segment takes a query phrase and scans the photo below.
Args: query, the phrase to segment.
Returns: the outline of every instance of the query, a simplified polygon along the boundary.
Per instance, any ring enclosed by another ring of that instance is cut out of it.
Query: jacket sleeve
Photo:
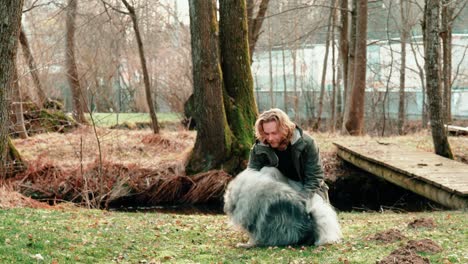
[[[304,151],[303,161],[304,171],[304,188],[310,191],[311,195],[319,189],[324,177],[324,174],[318,147],[316,145],[313,139],[310,144],[308,144]]]
[[[256,149],[256,144],[254,144],[250,150],[250,153],[249,160],[247,168],[252,169],[259,171],[264,165],[260,158],[258,154],[256,154],[255,147]]]

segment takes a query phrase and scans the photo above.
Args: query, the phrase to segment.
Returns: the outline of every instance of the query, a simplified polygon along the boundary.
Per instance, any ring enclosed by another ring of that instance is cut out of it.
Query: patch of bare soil
[[[48,208],[52,207],[45,203],[40,202],[25,196],[11,189],[1,185],[0,190],[0,209],[16,208],[20,207],[21,208],[25,207],[34,208]]]
[[[390,229],[385,231],[384,231],[373,235],[368,237],[367,240],[373,240],[385,243],[391,243],[395,241],[399,241],[405,239],[406,237],[402,234],[400,230],[396,229]]]
[[[397,252],[393,252],[389,255],[380,261],[376,262],[379,264],[426,264],[430,263],[429,259],[424,257],[419,256],[418,254],[411,250],[401,250]]]
[[[382,264],[395,263],[430,263],[428,259],[420,256],[417,254],[418,252],[433,253],[441,252],[443,250],[441,246],[429,239],[424,239],[420,240],[411,240],[404,246],[395,250],[388,256],[378,263]]]
[[[433,219],[431,218],[418,218],[409,223],[408,226],[410,228],[432,228],[436,227],[436,225]]]
[[[440,252],[444,249],[442,247],[433,241],[429,239],[424,239],[420,240],[410,240],[405,247],[406,248],[417,252],[421,252],[434,253]]]

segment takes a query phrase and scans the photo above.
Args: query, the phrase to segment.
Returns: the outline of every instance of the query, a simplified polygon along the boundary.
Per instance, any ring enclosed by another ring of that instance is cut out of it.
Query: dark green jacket
[[[318,191],[323,191],[324,183],[323,181],[324,175],[318,148],[313,138],[306,134],[298,127],[291,141],[291,149],[293,157],[292,158],[297,174],[300,178],[304,188],[312,193]],[[278,167],[278,158],[273,149],[268,145],[257,141],[251,149],[248,167],[252,169],[259,170],[265,166]]]

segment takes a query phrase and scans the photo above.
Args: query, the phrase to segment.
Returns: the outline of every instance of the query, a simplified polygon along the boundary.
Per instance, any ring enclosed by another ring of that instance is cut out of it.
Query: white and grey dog
[[[279,246],[301,244],[311,244],[320,245],[339,242],[342,236],[336,213],[331,206],[316,194],[310,199],[306,199],[294,185],[275,168],[265,167],[260,171],[247,169],[242,172],[233,180],[228,185],[224,198],[224,211],[234,225],[240,227],[248,233],[250,237],[248,244],[238,244],[243,247],[264,246]]]

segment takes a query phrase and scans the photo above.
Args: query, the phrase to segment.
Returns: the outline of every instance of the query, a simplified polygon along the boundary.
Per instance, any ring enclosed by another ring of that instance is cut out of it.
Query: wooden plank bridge
[[[468,165],[439,156],[435,154],[413,148],[406,147],[391,143],[378,142],[377,140],[370,140],[366,142],[334,142],[338,149],[338,156],[347,161],[375,175],[436,202],[453,209],[468,209]]]

